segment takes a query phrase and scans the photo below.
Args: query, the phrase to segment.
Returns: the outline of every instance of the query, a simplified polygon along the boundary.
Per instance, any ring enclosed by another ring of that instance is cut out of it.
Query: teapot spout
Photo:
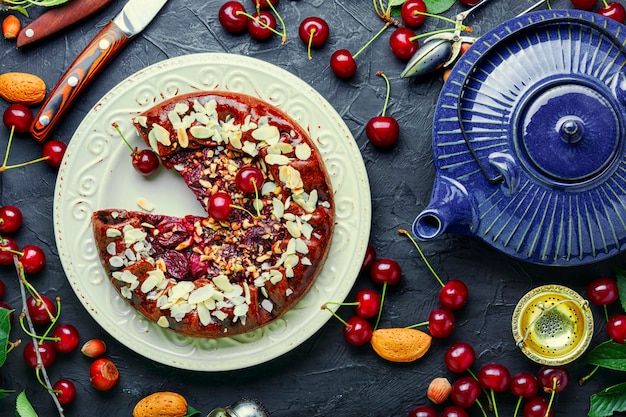
[[[441,176],[436,179],[429,204],[416,218],[413,224],[413,232],[418,239],[423,240],[430,240],[440,236],[445,233],[451,232],[461,234],[470,234],[473,228],[474,220],[473,210],[470,203],[468,193],[464,186],[455,180],[444,176]]]

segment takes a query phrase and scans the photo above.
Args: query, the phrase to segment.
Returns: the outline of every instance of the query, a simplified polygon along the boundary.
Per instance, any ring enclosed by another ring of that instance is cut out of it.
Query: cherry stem
[[[384,304],[387,287],[387,282],[384,282],[382,288],[380,305],[377,317],[373,330],[377,330],[382,315],[383,305]]]
[[[552,406],[556,393],[557,388],[558,380],[555,376],[553,379],[553,383],[549,401],[544,417],[549,417],[550,410]]]
[[[9,169],[11,169],[25,166],[39,162],[44,161],[49,159],[49,156],[39,158],[29,161],[17,164],[11,165],[7,165],[9,154],[13,139],[15,126],[12,124],[7,146],[6,151],[2,165],[0,168],[0,173],[1,173]]]
[[[498,417],[499,415],[495,397],[495,393],[493,389],[490,389],[490,393],[491,403],[493,404],[493,408],[495,416]]]
[[[2,167],[2,171],[4,170],[7,164],[9,153],[13,138],[15,127],[13,124],[11,127],[10,134],[8,140],[6,151],[3,162]]]
[[[516,406],[514,412],[513,417],[517,417],[518,411],[521,405],[523,397],[519,396],[517,402],[516,401]]]
[[[307,48],[307,56],[309,60],[312,60],[312,53],[311,55],[312,44],[313,38],[316,31],[316,29],[314,28],[312,28],[309,33],[309,38]]]
[[[272,2],[268,0],[268,5],[269,4],[270,8],[276,16],[280,23],[282,28],[283,28],[283,32],[278,34],[281,36],[281,44],[285,44],[287,35],[286,30],[286,26],[281,16],[275,8]],[[260,7],[260,2],[257,1],[257,6]]]
[[[478,399],[474,402],[477,404],[481,411],[484,417],[487,417],[486,411],[485,411],[484,407],[481,402]]]
[[[607,307],[606,303],[605,305],[604,303],[603,308],[604,312],[606,321],[608,322],[609,320],[609,315]]]
[[[322,305],[321,309],[329,311],[333,316],[337,319],[346,327],[351,327],[351,325],[337,314],[336,312],[332,310],[327,308],[327,305],[333,303],[326,303]]]
[[[119,135],[125,143],[129,148],[133,154],[136,153],[136,149],[131,146],[131,145],[125,137],[120,128],[117,122],[113,122],[112,125],[115,128]]]
[[[381,77],[385,80],[386,86],[386,97],[384,103],[383,109],[381,115],[385,117],[386,110],[388,105],[390,94],[390,83],[388,78],[384,72],[379,70],[376,74],[376,75]]]
[[[283,32],[280,32],[268,25],[258,17],[255,17],[245,12],[240,11],[236,12],[236,15],[242,15],[247,17],[250,19],[254,20],[261,26],[269,30],[275,34],[281,37],[281,42],[283,45],[286,41],[286,31],[283,19],[281,17],[276,11],[274,7],[270,1],[268,1],[268,5],[269,4],[276,15],[283,28]],[[257,14],[260,13],[259,3],[257,1]]]
[[[21,339],[19,339],[14,342],[8,341],[6,353],[7,353],[11,352],[14,348],[18,347],[21,343]]]
[[[406,326],[407,329],[417,328],[418,327],[426,326],[430,323],[428,321],[424,321],[424,322],[417,323],[409,326]]]
[[[26,290],[27,282],[23,267],[16,256],[14,256],[14,263],[18,277],[22,302],[22,311],[26,318],[30,332],[34,334],[36,333],[32,320],[28,312],[26,297]],[[53,391],[51,383],[41,357],[38,342],[36,338],[32,338],[35,353],[37,360],[37,372],[42,374],[43,379],[60,416],[64,417],[64,412],[63,408],[59,402],[57,397]],[[33,285],[28,284],[29,288]],[[40,377],[38,374],[37,376],[38,380]]]
[[[426,258],[423,252],[416,241],[407,230],[401,229],[398,232],[407,236],[414,245],[429,270],[433,275],[442,287],[446,286],[445,285]]]
[[[386,22],[384,26],[364,45],[353,55],[353,59],[355,58],[361,53],[379,36],[392,24],[390,22]]]
[[[606,0],[603,0],[604,7],[608,7],[608,4]]]
[[[359,302],[343,302],[329,301],[331,302],[326,302],[323,307],[323,309],[327,307],[324,306],[329,305],[348,306],[358,306],[359,304]]]
[[[590,373],[586,375],[579,379],[579,384],[581,385],[591,378],[600,367],[599,365],[596,365]]]
[[[426,37],[442,33],[453,32],[457,30],[456,26],[455,28],[449,28],[437,30],[425,33],[420,34],[409,38],[410,41],[413,41]],[[469,32],[473,31],[469,27],[465,26],[461,26],[461,30],[464,30]]]

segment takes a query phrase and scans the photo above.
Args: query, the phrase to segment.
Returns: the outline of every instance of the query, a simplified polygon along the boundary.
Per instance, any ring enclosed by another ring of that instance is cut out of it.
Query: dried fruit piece
[[[427,394],[428,399],[435,404],[440,404],[447,400],[450,395],[452,388],[451,384],[447,378],[443,377],[439,377],[432,380],[428,387]]]
[[[40,104],[45,97],[46,91],[46,84],[41,78],[33,74],[20,72],[9,72],[0,75],[0,97],[11,103],[19,103],[27,105],[33,105]]]
[[[427,352],[431,345],[432,337],[428,334],[420,330],[409,328],[386,328],[382,329],[378,329],[374,331],[371,339],[371,344],[375,352],[384,359],[394,362],[412,362],[422,357]]]
[[[145,397],[137,403],[133,410],[133,417],[184,417],[187,413],[187,402],[183,396],[177,393],[165,391],[163,392],[156,392]]]

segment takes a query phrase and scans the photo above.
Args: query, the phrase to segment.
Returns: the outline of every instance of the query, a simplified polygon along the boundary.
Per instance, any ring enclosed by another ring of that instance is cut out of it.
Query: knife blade
[[[30,128],[30,132],[37,141],[44,143],[75,99],[107,63],[135,36],[145,29],[168,0],[129,0],[118,15],[111,20],[94,38],[77,57],[64,74],[43,103]]]
[[[113,0],[72,0],[64,5],[46,11],[23,28],[19,33],[17,40],[17,47],[23,47],[34,43],[59,32],[63,29],[75,24],[100,11],[110,4]]]

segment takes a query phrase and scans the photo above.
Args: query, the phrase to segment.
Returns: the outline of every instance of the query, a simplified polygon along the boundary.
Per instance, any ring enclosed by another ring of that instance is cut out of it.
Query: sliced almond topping
[[[303,160],[307,160],[311,157],[312,151],[309,145],[305,143],[301,143],[295,147],[295,154],[298,159]]]
[[[157,142],[165,146],[171,146],[170,134],[168,130],[161,126],[157,124],[153,124],[149,134],[149,138],[152,135]]]
[[[213,278],[213,282],[219,290],[226,292],[229,292],[233,290],[233,286],[226,275],[220,275]]]
[[[141,197],[136,200],[137,205],[143,210],[148,212],[152,212],[153,211],[155,207],[153,203],[144,198]]]
[[[168,317],[162,316],[161,315],[157,321],[157,325],[161,326],[159,327],[168,328],[169,326],[169,322],[167,318]]]
[[[288,156],[277,154],[267,154],[264,159],[267,164],[272,165],[279,165],[286,166],[289,162],[290,160]]]
[[[279,129],[275,126],[269,125],[263,125],[252,131],[252,137],[258,141],[263,141],[269,144],[277,143],[280,137],[280,133]]]
[[[113,238],[121,236],[122,232],[117,229],[113,228],[108,228],[106,231],[106,236],[109,238]]]

